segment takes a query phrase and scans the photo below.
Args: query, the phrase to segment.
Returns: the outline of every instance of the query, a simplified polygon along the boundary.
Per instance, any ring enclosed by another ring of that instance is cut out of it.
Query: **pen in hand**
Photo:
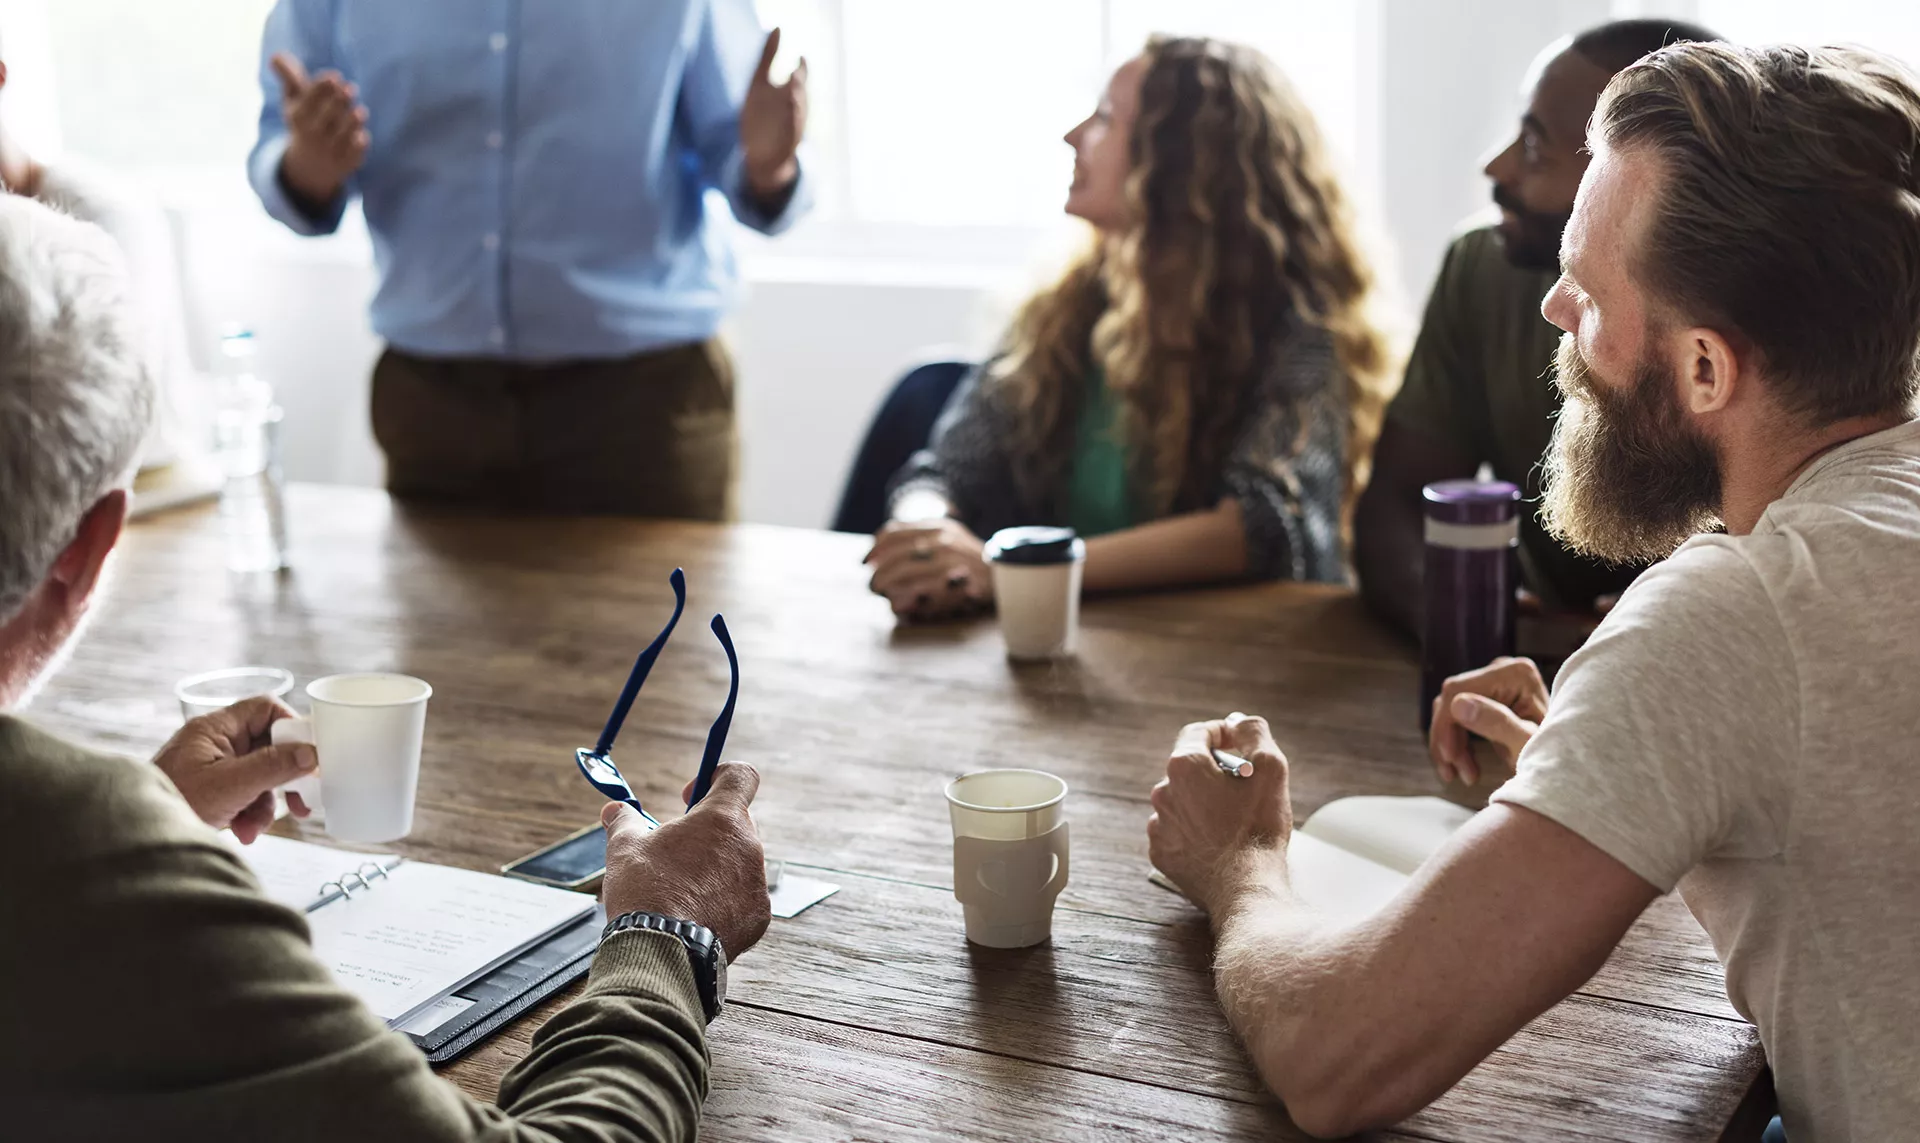
[[[1254,769],[1251,762],[1234,754],[1214,748],[1211,753],[1221,771],[1232,777],[1243,778],[1251,777]]]

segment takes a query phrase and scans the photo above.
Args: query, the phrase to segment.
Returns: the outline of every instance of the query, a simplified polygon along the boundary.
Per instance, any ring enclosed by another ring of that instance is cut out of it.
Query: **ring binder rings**
[[[375,860],[361,863],[357,869],[349,870],[321,883],[312,902],[304,910],[310,912],[336,900],[351,899],[355,892],[355,883],[362,892],[373,891],[372,878],[389,879],[390,870],[404,862],[405,858],[391,857],[383,861]]]

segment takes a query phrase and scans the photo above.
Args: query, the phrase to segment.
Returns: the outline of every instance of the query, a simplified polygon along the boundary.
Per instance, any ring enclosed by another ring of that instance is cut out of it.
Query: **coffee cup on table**
[[[306,687],[312,714],[275,721],[271,733],[273,742],[311,742],[320,760],[318,775],[287,786],[314,807],[309,791],[317,784],[328,834],[339,841],[377,843],[400,839],[411,831],[427,704],[433,689],[421,679],[395,674],[369,673],[336,675],[314,681]]]
[[[1054,906],[1069,877],[1069,827],[1063,816],[1067,784],[1057,776],[1025,768],[981,771],[954,780],[946,789],[954,837],[954,893],[963,906],[967,940],[986,947],[1019,949],[1049,940]]]
[[[1017,660],[1044,660],[1072,654],[1076,646],[1085,545],[1070,527],[1024,526],[999,530],[986,541],[983,554],[992,569],[996,607],[1009,658]]]

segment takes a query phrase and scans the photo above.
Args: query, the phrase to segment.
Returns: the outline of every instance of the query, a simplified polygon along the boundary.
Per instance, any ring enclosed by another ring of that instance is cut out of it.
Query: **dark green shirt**
[[[1130,486],[1130,455],[1118,433],[1121,405],[1105,382],[1104,371],[1096,364],[1089,372],[1086,394],[1082,404],[1069,483],[1068,523],[1082,537],[1098,536],[1132,527],[1135,522]]]
[[[1541,492],[1541,460],[1547,450],[1560,402],[1551,374],[1560,332],[1540,314],[1541,303],[1557,277],[1553,272],[1521,270],[1508,262],[1493,226],[1463,232],[1450,246],[1436,280],[1402,386],[1387,415],[1401,425],[1448,442],[1476,464],[1489,464],[1495,477],[1521,487],[1526,498],[1521,519],[1521,555],[1528,584],[1550,608],[1587,608],[1596,596],[1623,591],[1639,569],[1616,569],[1573,553],[1546,534],[1535,512]]]
[[[312,951],[304,917],[262,895],[254,878],[153,766],[87,751],[0,714],[0,1096],[5,1105],[0,1136],[39,1143],[126,1138],[161,1143],[255,1138],[298,1143],[547,1143],[564,1139],[630,1143],[693,1139],[709,1079],[704,1020],[687,955],[674,937],[640,932],[618,933],[601,945],[584,992],[536,1032],[529,1055],[502,1079],[498,1106],[477,1102],[431,1071],[422,1053],[340,986]]]

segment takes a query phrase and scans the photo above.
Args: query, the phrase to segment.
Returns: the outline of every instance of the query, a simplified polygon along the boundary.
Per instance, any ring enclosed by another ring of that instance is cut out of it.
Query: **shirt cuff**
[[[798,165],[795,181],[788,194],[784,205],[778,214],[769,214],[758,203],[746,177],[744,150],[736,145],[722,168],[720,184],[724,190],[736,219],[744,225],[770,236],[783,233],[812,207],[812,182],[808,175],[804,149],[795,157]]]
[[[348,194],[344,189],[325,210],[317,215],[307,213],[290,195],[281,178],[280,168],[290,140],[283,134],[264,140],[256,149],[250,161],[249,178],[268,214],[298,234],[311,237],[332,234],[338,229],[346,208]]]
[[[586,994],[637,995],[662,1000],[690,1018],[698,1027],[705,1027],[706,1019],[686,944],[674,934],[631,928],[614,933],[599,944],[590,973]]]

